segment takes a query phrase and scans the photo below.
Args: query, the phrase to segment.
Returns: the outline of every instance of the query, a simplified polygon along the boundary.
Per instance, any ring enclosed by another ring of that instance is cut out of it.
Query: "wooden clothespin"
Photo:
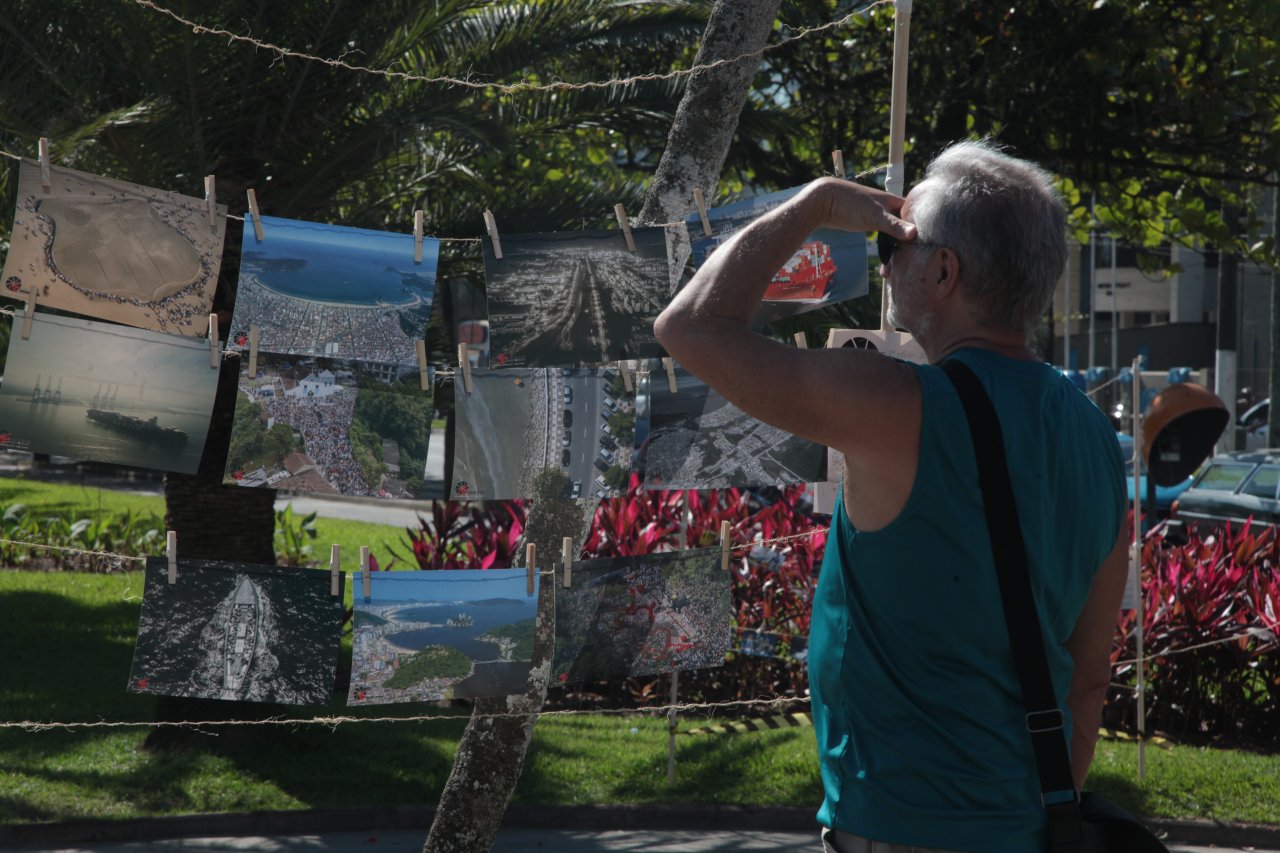
[[[670,357],[663,357],[662,362],[666,372],[668,383],[670,393],[678,393],[678,388],[674,365],[674,360]]]
[[[34,319],[37,296],[37,291],[34,284],[30,284],[27,291],[26,308],[23,319],[21,334],[22,340],[30,340],[32,325]]]
[[[528,543],[526,550],[527,584],[527,596],[533,596],[535,592],[536,566],[536,543]]]
[[[634,393],[634,386],[629,366],[626,361],[621,361],[617,364],[623,381],[624,388],[627,393]]]
[[[571,537],[564,537],[562,541],[562,560],[563,564],[562,581],[563,588],[570,588],[572,576],[573,556],[573,541]]]
[[[366,546],[361,546],[360,551],[360,567],[362,579],[362,587],[363,597],[367,603],[371,598],[371,577],[369,553],[369,548]]]
[[[623,203],[617,203],[614,208],[615,216],[622,231],[627,248],[630,252],[635,252],[637,249]]]
[[[209,175],[204,178],[204,187],[207,211],[209,219],[211,233],[217,231],[217,208],[215,184],[215,176]]]
[[[846,175],[845,165],[842,151],[838,149],[832,151],[832,158],[836,177],[844,179]]]
[[[38,150],[39,162],[41,170],[41,181],[43,190],[47,191],[51,189],[51,165],[49,141],[47,137],[39,137]]]
[[[468,395],[473,392],[471,369],[469,358],[468,345],[465,343],[459,343],[458,348],[459,365],[463,378],[464,390]]]
[[[330,574],[331,586],[331,595],[336,596],[340,594],[340,544],[332,544],[331,549]]]
[[[430,385],[429,367],[427,361],[426,345],[424,340],[416,340],[415,345],[420,377],[420,389],[424,391],[430,390],[431,384]]]
[[[496,224],[496,220],[492,212],[486,209],[483,215],[487,233],[490,238],[494,256],[497,260],[503,258],[498,228]]]
[[[167,531],[167,537],[166,552],[167,558],[168,580],[168,585],[176,585],[177,579],[177,536],[176,531]]]
[[[260,337],[260,327],[255,324],[251,324],[249,332],[249,348],[248,377],[253,380],[257,375],[257,366],[258,352]]]
[[[802,331],[798,331],[793,335],[796,346],[803,349],[807,349],[807,341],[805,333]]]
[[[414,263],[421,263],[423,251],[424,214],[424,210],[415,210],[414,215]]]
[[[209,338],[210,360],[211,369],[218,369],[220,365],[219,336],[219,327],[217,313],[211,313],[209,316]]]
[[[710,223],[703,192],[701,188],[695,187],[693,191],[695,203],[702,225],[704,236],[713,236],[713,231]]]
[[[730,549],[730,541],[731,527],[730,522],[726,520],[721,522],[720,529],[721,567],[721,571],[727,571],[729,567]]]
[[[254,229],[256,239],[259,243],[264,240],[264,233],[255,190],[252,188],[247,189],[247,196],[249,211]]]

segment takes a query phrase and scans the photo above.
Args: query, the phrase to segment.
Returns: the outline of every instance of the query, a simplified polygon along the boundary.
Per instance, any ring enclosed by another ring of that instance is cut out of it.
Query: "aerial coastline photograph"
[[[606,230],[502,235],[503,259],[496,258],[488,241],[483,243],[490,335],[490,363],[491,367],[597,366],[622,359],[658,355],[659,348],[653,333],[653,321],[670,300],[671,290],[666,232],[662,227],[633,228],[636,251],[629,251],[620,230]]]
[[[526,569],[507,569],[376,572],[371,576],[371,598],[355,595],[352,673],[347,704],[356,705],[433,701],[517,694],[525,691],[531,666],[537,602],[537,574],[533,595],[528,595]],[[351,581],[358,592],[361,580],[357,574]]]
[[[134,692],[211,699],[303,705],[325,704],[331,700],[335,689],[343,610],[343,593],[331,594],[330,572],[189,559],[179,559],[176,584],[169,584],[165,557],[147,558],[139,626],[128,690]]]
[[[35,312],[29,340],[20,335],[26,309],[16,310],[0,394],[0,432],[6,436],[6,450],[55,454],[78,459],[188,474],[195,474],[206,442],[217,386],[218,370],[210,368],[209,345],[201,340],[79,318]]]
[[[154,331],[196,337],[207,334],[209,316],[220,269],[226,225],[226,206],[217,204],[212,223],[206,201],[54,165],[50,167],[50,188],[43,189],[39,162],[23,158],[18,168],[18,199],[0,296],[23,302],[34,287],[38,305]]]
[[[258,242],[252,223],[245,222],[243,250],[231,334],[233,345],[245,350],[251,325],[259,327],[259,349],[264,352],[352,359],[380,365],[416,365],[416,341],[423,339],[434,299],[439,240],[424,238],[421,262],[415,262],[413,235],[262,216],[264,239]]]

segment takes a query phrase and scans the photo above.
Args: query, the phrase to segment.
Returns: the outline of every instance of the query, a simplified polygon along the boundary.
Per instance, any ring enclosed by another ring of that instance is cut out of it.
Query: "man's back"
[[[841,506],[835,515],[813,610],[810,676],[826,800],[818,819],[828,826],[871,838],[941,848],[1009,851],[1042,849],[1043,812],[1000,604],[969,431],[953,387],[938,367],[916,367],[923,403],[916,477],[904,510],[887,526],[869,533],[856,531]],[[999,413],[1057,696],[1063,704],[1071,678],[1071,657],[1065,649],[1098,567],[1115,544],[1124,501],[1122,463],[1112,429],[1103,415],[1051,367],[970,348],[954,355],[976,371]]]

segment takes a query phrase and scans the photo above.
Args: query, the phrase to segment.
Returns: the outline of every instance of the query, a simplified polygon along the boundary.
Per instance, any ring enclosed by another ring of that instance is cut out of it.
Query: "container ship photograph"
[[[146,419],[90,407],[85,414],[88,419],[107,428],[141,438],[167,444],[185,444],[189,438],[185,432],[177,428],[160,426],[155,416]]]

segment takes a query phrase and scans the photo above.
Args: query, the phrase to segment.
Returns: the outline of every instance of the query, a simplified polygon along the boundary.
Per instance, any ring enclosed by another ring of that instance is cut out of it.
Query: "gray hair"
[[[953,249],[961,259],[962,285],[986,326],[1003,330],[1030,333],[1039,323],[1067,263],[1066,207],[1050,173],[1037,165],[1005,154],[988,140],[960,142],[948,147],[927,167],[925,179],[913,189],[912,213],[921,241]]]

